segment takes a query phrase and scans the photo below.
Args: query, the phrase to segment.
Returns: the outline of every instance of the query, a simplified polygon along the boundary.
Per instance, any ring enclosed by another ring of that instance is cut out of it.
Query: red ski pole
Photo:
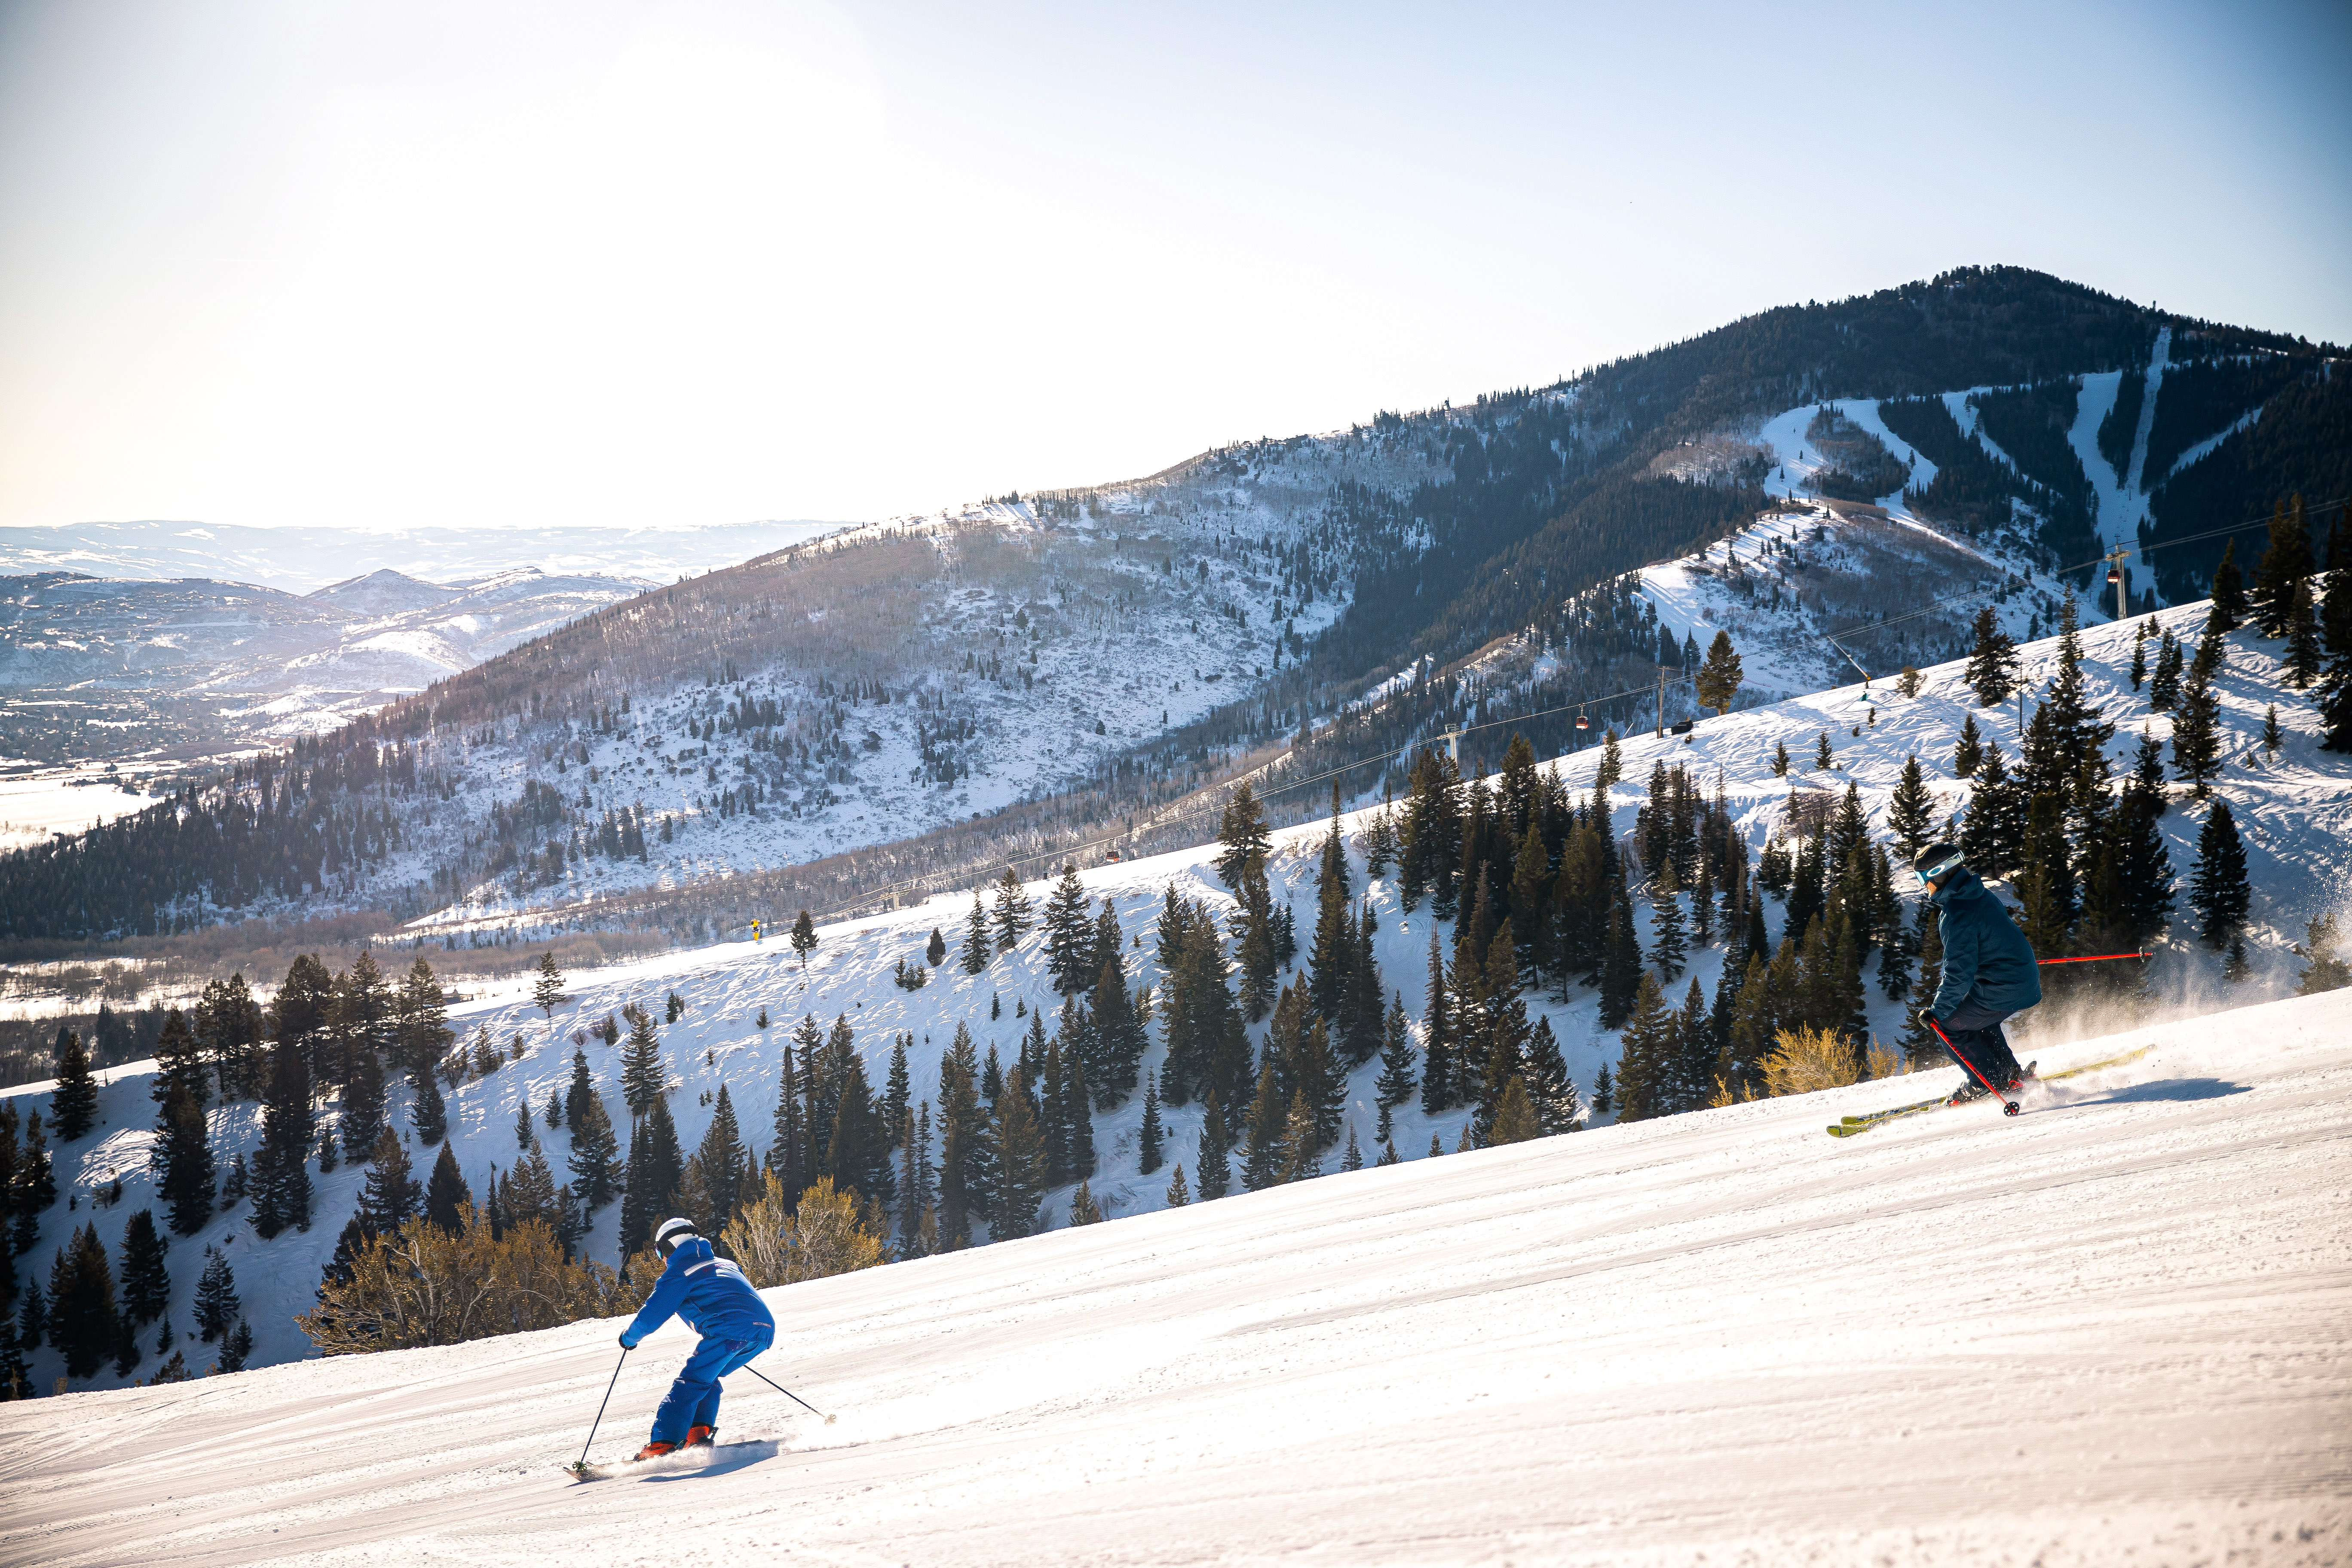
[[[1965,1057],[1953,1048],[1948,1038],[1933,1017],[1929,1016],[1927,1021],[1949,1051],[2002,1105],[2005,1116],[2020,1115],[2021,1108],[2019,1102],[2006,1100],[1999,1089]]]
[[[2037,964],[2044,966],[2057,964],[2130,959],[2144,959],[2153,956],[2150,952],[2132,952],[2109,954],[2043,959],[2037,959]]]

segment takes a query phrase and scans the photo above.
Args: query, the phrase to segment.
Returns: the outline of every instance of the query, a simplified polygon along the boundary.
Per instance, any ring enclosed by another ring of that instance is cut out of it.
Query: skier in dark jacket
[[[719,1258],[689,1220],[673,1217],[657,1228],[654,1242],[666,1259],[664,1271],[638,1313],[618,1337],[622,1348],[630,1350],[675,1314],[703,1336],[656,1412],[649,1440],[635,1458],[648,1459],[685,1447],[709,1445],[713,1439],[723,1375],[742,1366],[772,1345],[775,1324],[768,1307],[734,1262]]]
[[[1930,844],[1915,859],[1913,868],[1931,891],[1943,948],[1941,983],[1928,1010],[1967,1077],[1949,1102],[1957,1104],[1986,1095],[1990,1085],[2005,1094],[2015,1089],[2025,1078],[2000,1027],[2003,1019],[2042,1000],[2036,955],[2027,936],[1952,845]]]

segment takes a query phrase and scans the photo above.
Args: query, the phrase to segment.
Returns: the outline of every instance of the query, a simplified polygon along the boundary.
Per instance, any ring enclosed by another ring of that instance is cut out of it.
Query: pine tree
[[[241,1310],[233,1271],[225,1255],[213,1247],[205,1247],[207,1260],[195,1293],[194,1311],[202,1342],[211,1343],[230,1332]]]
[[[1045,911],[1047,967],[1057,993],[1066,995],[1090,987],[1097,969],[1087,962],[1093,957],[1088,900],[1074,863],[1066,864]]]
[[[1318,1132],[1316,1109],[1310,1102],[1304,1088],[1296,1092],[1283,1121],[1278,1151],[1279,1182],[1291,1183],[1318,1177],[1323,1173],[1318,1152],[1324,1142]]]
[[[270,1079],[264,1110],[262,1139],[257,1158],[254,1226],[265,1240],[288,1227],[309,1230],[312,1193],[307,1168],[314,1131],[309,1068],[300,1047],[294,1042],[282,1042],[270,1052]]]
[[[967,973],[977,975],[986,970],[994,956],[986,913],[980,891],[975,888],[971,912],[968,919],[966,938],[961,950],[961,965]]]
[[[1985,605],[1973,622],[1974,645],[1963,679],[1982,707],[1995,707],[2004,701],[2018,684],[2018,658],[2014,643],[2000,626],[1993,605]]]
[[[2243,847],[2227,800],[2215,800],[2199,837],[2199,861],[2192,877],[2189,902],[2200,917],[2200,937],[2211,949],[2221,950],[2241,934],[2250,906],[2251,894]]]
[[[788,933],[788,944],[798,958],[804,974],[806,971],[809,956],[820,943],[812,913],[804,908],[799,910]]]
[[[79,1378],[93,1377],[116,1348],[120,1331],[113,1279],[103,1246],[92,1223],[74,1231],[58,1254],[50,1275],[50,1339],[64,1356],[68,1376]]]
[[[1009,1076],[997,1102],[992,1139],[996,1163],[995,1187],[991,1205],[991,1237],[1002,1239],[1034,1235],[1040,1228],[1038,1208],[1048,1185],[1044,1131],[1039,1125],[1027,1083],[1017,1066]]]
[[[997,896],[992,917],[996,949],[1000,954],[1012,952],[1026,934],[1032,921],[1031,908],[1020,880],[1009,866],[1003,873],[997,885]]]
[[[1540,1135],[1538,1121],[1524,1079],[1514,1075],[1502,1091],[1486,1141],[1487,1146],[1500,1146],[1530,1140]]]
[[[572,1177],[572,1190],[589,1215],[613,1201],[618,1191],[622,1175],[617,1134],[600,1098],[592,1089],[583,1095],[570,1115],[572,1136],[566,1165]]]
[[[2010,774],[1998,743],[1988,744],[1984,763],[1979,768],[1959,844],[1970,866],[1985,878],[2000,878],[2019,865],[2023,853],[2029,802],[2023,781]]]
[[[89,1132],[97,1121],[98,1086],[90,1068],[89,1054],[77,1031],[61,1026],[56,1049],[57,1086],[52,1100],[51,1123],[60,1142],[72,1142]]]
[[[194,1235],[205,1226],[213,1211],[215,1173],[203,1112],[184,1087],[175,1086],[171,1098],[164,1103],[156,1131],[160,1138],[153,1156],[163,1173],[157,1194],[169,1208],[171,1228],[182,1235]]]
[[[1154,1173],[1162,1163],[1162,1131],[1157,1086],[1157,1074],[1146,1076],[1141,1125],[1139,1136],[1139,1173],[1147,1175]]]
[[[2237,629],[2242,623],[2247,610],[2242,572],[2233,560],[2235,542],[2232,538],[2225,542],[2224,550],[2213,575],[2210,592],[2211,606],[2205,630],[2208,637]]]
[[[2340,939],[2336,916],[2331,911],[2313,915],[2308,921],[2305,942],[2292,950],[2308,965],[2298,978],[2297,995],[2310,995],[2343,988],[2352,983],[2352,967],[2337,955],[2336,947]]]
[[[156,1226],[152,1210],[142,1209],[127,1220],[121,1245],[121,1306],[129,1321],[142,1325],[161,1316],[170,1304],[171,1282],[166,1266],[169,1240]]]
[[[1526,1089],[1533,1108],[1538,1131],[1545,1136],[1577,1131],[1584,1110],[1547,1016],[1538,1019],[1526,1051]]]
[[[2173,748],[2175,776],[2190,782],[2195,798],[2204,800],[2210,795],[2210,782],[2219,768],[2219,700],[2210,688],[2211,676],[2221,661],[2222,642],[2220,633],[2208,634],[2191,664],[2174,723]]]
[[[1364,1165],[1352,1119],[1347,1122],[1347,1138],[1340,1168],[1344,1173],[1360,1170]]]
[[[338,1134],[345,1151],[356,1159],[365,1159],[365,1152],[374,1147],[378,1135],[388,1124],[387,1092],[379,1059],[373,1049],[358,1049],[351,1059],[350,1078],[343,1089]]]
[[[415,1080],[426,1078],[457,1037],[446,1025],[444,992],[428,962],[421,955],[415,959],[398,993],[394,1008],[394,1062]]]
[[[2315,568],[2305,511],[2301,495],[2275,508],[2269,523],[2267,546],[2256,570],[2252,602],[2258,615],[2261,635],[2267,638],[2277,639],[2288,634],[2296,588],[2306,584]]]
[[[1816,771],[1832,771],[1835,765],[1833,754],[1825,730],[1819,733],[1814,766]]]
[[[2178,705],[2180,694],[2180,683],[2185,659],[2180,643],[2174,637],[2168,626],[2163,631],[2154,671],[2149,687],[2149,704],[2152,711],[2168,711]]]
[[[425,1186],[425,1212],[427,1221],[453,1236],[464,1228],[463,1209],[473,1205],[472,1194],[458,1168],[451,1143],[444,1142]]]
[[[1787,777],[1792,764],[1784,739],[1777,742],[1771,770],[1775,777]]]
[[[1453,1091],[1455,1072],[1454,1022],[1446,970],[1437,937],[1433,930],[1430,941],[1428,994],[1423,1030],[1425,1061],[1422,1077],[1422,1105],[1425,1112],[1433,1115],[1454,1103]]]
[[[389,1235],[421,1212],[424,1197],[422,1184],[414,1179],[408,1153],[400,1137],[388,1127],[381,1130],[371,1152],[369,1171],[362,1182],[357,1214],[368,1235]]]
[[[168,1008],[156,1046],[157,1072],[151,1094],[159,1105],[167,1102],[175,1091],[184,1093],[194,1106],[201,1109],[210,1096],[209,1075],[205,1071],[200,1049],[184,1015],[178,1007]]]
[[[1213,861],[1218,876],[1229,890],[1239,894],[1254,866],[1262,867],[1271,848],[1267,824],[1246,779],[1238,783],[1223,813],[1216,837],[1223,848]]]
[[[1687,951],[1683,913],[1678,897],[1668,892],[1655,897],[1653,901],[1654,939],[1648,961],[1657,971],[1663,982],[1670,983],[1679,978],[1683,972]]]
[[[2319,683],[2320,709],[2324,724],[2323,749],[2339,752],[2352,752],[2352,536],[2347,536],[2342,507],[2331,527],[2320,626],[2327,655]]]
[[[446,1104],[432,1073],[429,1069],[412,1079],[414,1093],[410,1114],[411,1121],[419,1141],[427,1147],[442,1142],[447,1130]]]
[[[2150,616],[2137,626],[2135,633],[2133,657],[2129,670],[2129,677],[2133,689],[2138,691],[2148,677],[2148,666],[2146,652],[2146,644],[2155,625],[2154,617]]]
[[[1411,1037],[1401,991],[1395,994],[1384,1020],[1381,1071],[1375,1082],[1376,1102],[1386,1111],[1412,1098],[1416,1083],[1416,1055]]]
[[[684,1173],[684,1159],[666,1097],[656,1097],[633,1127],[623,1194],[620,1226],[621,1253],[625,1258],[645,1249],[656,1226],[673,1212],[677,1189]]]
[[[551,1026],[552,1012],[566,1000],[564,977],[555,963],[551,951],[541,954],[532,990],[532,1005],[539,1006]]]
[[[741,1141],[740,1124],[726,1086],[722,1082],[717,1093],[711,1120],[694,1157],[701,1164],[701,1180],[708,1207],[698,1222],[708,1220],[709,1235],[723,1227],[748,1195],[741,1188],[747,1152]]]
[[[2284,651],[2284,661],[2294,687],[2298,690],[2308,689],[2324,668],[2322,639],[2307,579],[2292,584],[2284,629],[2287,646]]]
[[[2251,977],[2251,968],[2242,933],[2233,933],[2230,941],[2223,967],[2223,979],[2231,984],[2242,984]]]
[[[1191,1195],[1186,1184],[1183,1165],[1180,1163],[1174,1166],[1171,1182],[1166,1191],[1165,1200],[1170,1208],[1186,1206],[1191,1201]]]
[[[1612,901],[1600,985],[1600,1022],[1603,1028],[1620,1027],[1632,1014],[1638,986],[1645,970],[1633,935],[1628,899],[1623,895],[1622,872],[1616,877],[1617,893]]]
[[[1645,970],[1636,990],[1633,1010],[1622,1029],[1616,1087],[1620,1121],[1629,1122],[1664,1114],[1669,1106],[1668,1096],[1675,1055],[1672,1013],[1667,1008],[1655,978]]]
[[[651,1015],[640,1009],[633,1011],[621,1074],[622,1096],[633,1118],[645,1116],[654,1102],[664,1098],[667,1091],[667,1068],[662,1058],[656,1026]]]
[[[1700,704],[1717,709],[1718,714],[1727,713],[1743,679],[1741,662],[1726,630],[1717,630],[1696,677],[1696,690]]]
[[[1197,1193],[1203,1202],[1222,1197],[1230,1191],[1229,1137],[1217,1096],[1213,1090],[1204,1097],[1202,1126],[1196,1145]]]
[[[1241,1179],[1246,1191],[1261,1190],[1282,1182],[1285,1163],[1285,1133],[1289,1117],[1278,1089],[1273,1053],[1269,1050],[1260,1068],[1245,1131],[1245,1152]]]
[[[1315,1012],[1326,1020],[1338,1021],[1356,953],[1357,937],[1351,928],[1351,893],[1339,821],[1339,795],[1336,781],[1331,793],[1331,819],[1323,842],[1318,880],[1318,917],[1309,962],[1308,998]]]

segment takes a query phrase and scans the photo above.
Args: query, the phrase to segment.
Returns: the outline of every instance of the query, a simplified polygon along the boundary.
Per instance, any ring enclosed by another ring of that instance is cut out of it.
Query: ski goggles
[[[1956,868],[1963,863],[1964,858],[1961,853],[1956,852],[1931,865],[1916,868],[1916,873],[1923,883],[1929,883]]]

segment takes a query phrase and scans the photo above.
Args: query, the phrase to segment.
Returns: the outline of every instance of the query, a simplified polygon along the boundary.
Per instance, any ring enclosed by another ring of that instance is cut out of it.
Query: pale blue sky
[[[1839,297],[1977,261],[2026,264],[2173,310],[2343,342],[2352,338],[2352,198],[2342,108],[2352,74],[2352,9],[2340,5],[1182,6],[557,3],[321,6],[300,0],[0,0],[0,524],[166,516],[242,523],[688,523],[877,515],[1150,471],[1220,440],[1309,430],[1549,377],[1786,301]]]

